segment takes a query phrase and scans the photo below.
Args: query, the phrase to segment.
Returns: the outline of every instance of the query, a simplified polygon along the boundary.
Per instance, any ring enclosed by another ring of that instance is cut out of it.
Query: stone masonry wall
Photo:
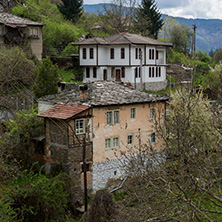
[[[109,179],[118,179],[116,178],[124,177],[124,173],[122,169],[121,168],[120,160],[118,159],[113,159],[115,160],[111,160],[101,163],[94,163],[93,166],[93,190],[94,192],[100,189],[105,188]]]

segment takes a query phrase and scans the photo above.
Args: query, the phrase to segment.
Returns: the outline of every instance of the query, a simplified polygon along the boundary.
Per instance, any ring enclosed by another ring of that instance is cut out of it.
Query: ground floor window
[[[151,144],[157,143],[156,142],[156,132],[152,132],[151,135]]]

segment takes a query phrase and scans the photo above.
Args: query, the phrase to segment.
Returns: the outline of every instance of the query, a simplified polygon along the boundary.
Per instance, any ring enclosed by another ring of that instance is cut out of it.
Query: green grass
[[[59,72],[59,76],[63,82],[75,82],[73,81],[74,77],[74,74],[72,70],[60,70]]]

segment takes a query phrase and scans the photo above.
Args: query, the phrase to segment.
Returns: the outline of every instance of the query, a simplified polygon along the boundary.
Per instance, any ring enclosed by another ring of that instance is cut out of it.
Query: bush
[[[57,86],[59,74],[59,70],[57,66],[58,65],[53,65],[53,64],[49,57],[47,57],[41,61],[37,69],[38,75],[35,82],[34,89],[34,93],[37,98],[41,97],[46,95],[53,94],[57,93]]]
[[[26,171],[28,170],[22,172],[21,176],[15,178],[7,187],[7,189],[1,190],[2,197],[0,199],[0,221],[6,222],[7,221],[19,221],[28,222],[33,221],[37,222],[48,221],[64,221],[66,209],[68,208],[68,198],[69,194],[67,190],[67,186],[69,178],[67,174],[61,173],[55,177],[50,179],[40,173],[36,174],[32,171]]]

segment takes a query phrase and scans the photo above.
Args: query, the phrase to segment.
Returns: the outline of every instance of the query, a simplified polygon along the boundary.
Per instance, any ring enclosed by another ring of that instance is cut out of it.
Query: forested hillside
[[[178,20],[181,24],[183,23],[187,24],[191,26],[196,23],[197,29],[197,33],[196,31],[197,37],[196,36],[197,44],[197,50],[200,49],[200,50],[209,52],[212,49],[214,51],[217,49],[221,48],[222,36],[222,20],[216,19],[188,19],[177,17],[172,17]],[[83,7],[86,12],[93,13],[97,13],[103,11],[103,4],[96,4],[92,5],[83,5]],[[163,15],[164,19],[168,15]]]

